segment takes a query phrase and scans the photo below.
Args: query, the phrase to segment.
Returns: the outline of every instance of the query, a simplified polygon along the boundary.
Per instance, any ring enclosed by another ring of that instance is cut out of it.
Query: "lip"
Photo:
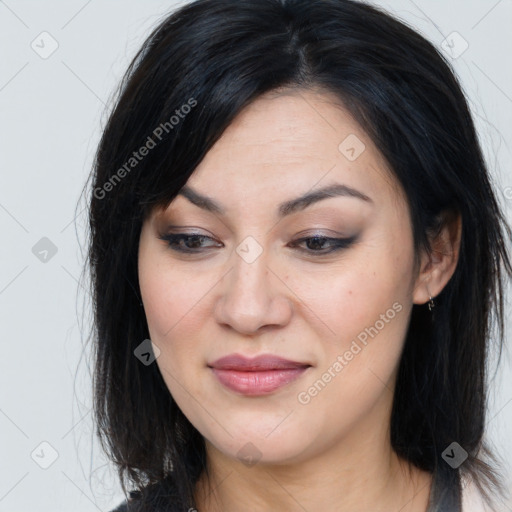
[[[288,360],[277,356],[266,354],[251,358],[247,358],[237,354],[233,354],[221,358],[208,365],[212,370],[219,382],[232,391],[245,395],[254,396],[269,394],[299,378],[311,365],[306,363]]]

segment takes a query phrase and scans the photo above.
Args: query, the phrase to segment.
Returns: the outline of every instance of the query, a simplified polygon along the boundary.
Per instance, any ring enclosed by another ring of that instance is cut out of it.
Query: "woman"
[[[500,479],[483,439],[491,313],[495,311],[503,340],[503,278],[512,271],[505,241],[511,234],[498,205],[464,96],[447,63],[429,42],[402,23],[366,4],[345,0],[198,0],[180,8],[153,31],[128,69],[98,149],[92,187],[90,261],[95,304],[95,415],[102,444],[118,468],[124,492],[128,482],[135,490],[117,510],[262,511],[461,511],[471,488],[490,503],[499,496]]]

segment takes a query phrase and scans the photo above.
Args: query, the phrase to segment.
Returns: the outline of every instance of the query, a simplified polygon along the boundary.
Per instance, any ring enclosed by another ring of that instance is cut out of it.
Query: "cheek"
[[[194,287],[189,280],[181,279],[174,273],[169,270],[159,270],[157,266],[150,266],[140,272],[140,287],[151,340],[160,349],[160,353],[156,360],[157,365],[169,391],[182,410],[186,411],[190,415],[189,407],[190,395],[198,398],[202,396],[200,373],[203,354],[195,342],[198,338],[198,332],[200,323],[197,319],[197,315],[205,315],[201,310],[201,298],[204,294],[204,290],[198,285]]]
[[[329,283],[327,292],[322,287],[317,289],[324,290],[315,295],[311,293],[306,301],[329,328],[330,335],[324,339],[320,372],[330,372],[339,375],[332,389],[337,388],[340,394],[359,393],[361,389],[366,389],[370,395],[382,391],[382,386],[390,380],[398,363],[408,327],[411,304],[411,285],[413,270],[412,258],[413,252],[406,242],[401,246],[390,236],[373,240],[352,259],[343,263],[343,267],[325,276],[325,281]],[[405,249],[397,251],[397,246]],[[340,363],[333,368],[336,362]]]
[[[149,328],[156,341],[167,344],[176,337],[176,332],[191,328],[190,319],[194,317],[201,308],[201,300],[209,287],[208,283],[210,279],[204,275],[198,276],[182,275],[178,267],[156,249],[146,248],[141,248],[139,255],[139,282],[143,304]]]
[[[398,251],[388,239],[384,242],[385,237],[380,237],[379,240],[374,239],[359,248],[337,264],[331,266],[324,272],[316,272],[299,276],[293,287],[304,302],[328,328],[328,337],[334,340],[350,340],[379,320],[380,316],[389,310],[389,316],[394,318],[393,304],[398,303],[405,309],[411,301],[413,269],[412,264],[412,251],[407,251],[407,244],[402,245],[406,249]]]
[[[191,287],[178,287],[178,281],[159,275],[157,279],[152,278],[146,281],[145,289],[142,293],[150,337],[160,350],[160,354],[156,361],[170,392],[176,399],[181,392],[180,388],[183,387],[197,397],[202,391],[195,385],[200,382],[199,373],[205,363],[204,354],[196,340],[200,340],[201,318],[207,315],[200,301],[205,292]]]
[[[186,290],[182,288],[180,283],[164,273],[155,271],[141,276],[140,283],[142,299],[146,316],[150,330],[155,337],[162,341],[172,337],[180,318],[184,317],[187,311],[188,304]],[[188,290],[189,295],[193,292]]]
[[[188,276],[180,275],[179,269],[170,260],[160,247],[152,245],[149,240],[145,240],[143,235],[141,239],[138,265],[139,283],[144,310],[147,321],[150,338],[155,345],[161,350],[156,362],[171,393],[175,395],[177,383],[183,382],[185,373],[190,373],[189,368],[194,360],[197,364],[198,350],[189,342],[197,338],[194,330],[199,328],[199,322],[193,321],[201,311],[201,299],[204,295],[204,282],[209,280],[204,277],[196,282]]]
[[[408,288],[403,281],[390,279],[389,266],[385,264],[388,273],[374,272],[372,267],[363,265],[350,271],[336,281],[331,280],[330,300],[322,299],[324,307],[321,317],[335,333],[329,339],[323,338],[316,371],[300,390],[302,394],[298,396],[299,410],[309,419],[303,423],[309,435],[327,439],[347,433],[359,420],[368,415],[380,404],[387,404],[392,397],[394,375],[399,362],[404,340],[406,335],[410,310],[407,300]],[[326,429],[324,425],[332,425],[332,429]],[[332,301],[333,296],[340,298]]]

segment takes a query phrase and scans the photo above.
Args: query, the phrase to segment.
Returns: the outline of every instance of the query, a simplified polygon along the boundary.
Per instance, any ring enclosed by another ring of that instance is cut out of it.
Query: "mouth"
[[[312,365],[308,363],[293,361],[271,355],[262,355],[255,358],[247,358],[236,353],[217,360],[208,365],[219,382],[225,387],[239,394],[250,396],[259,396],[269,394],[283,387],[299,378]]]

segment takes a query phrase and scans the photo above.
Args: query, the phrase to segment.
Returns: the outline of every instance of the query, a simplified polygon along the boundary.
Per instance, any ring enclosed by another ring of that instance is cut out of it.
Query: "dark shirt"
[[[432,484],[427,512],[462,512],[462,500],[460,487],[457,480],[457,472],[451,473],[445,470],[441,470],[436,473],[436,477]],[[172,484],[167,483],[165,484],[155,484],[144,490],[144,501],[148,503],[144,508],[145,511],[158,512],[170,512],[174,510],[179,510],[172,502],[172,498],[168,498],[166,502],[162,500],[166,496],[172,496],[176,491],[172,489]],[[141,503],[141,493],[137,491],[132,491],[129,498],[123,502],[111,512],[137,512]],[[181,508],[179,512],[187,512],[187,509]]]

